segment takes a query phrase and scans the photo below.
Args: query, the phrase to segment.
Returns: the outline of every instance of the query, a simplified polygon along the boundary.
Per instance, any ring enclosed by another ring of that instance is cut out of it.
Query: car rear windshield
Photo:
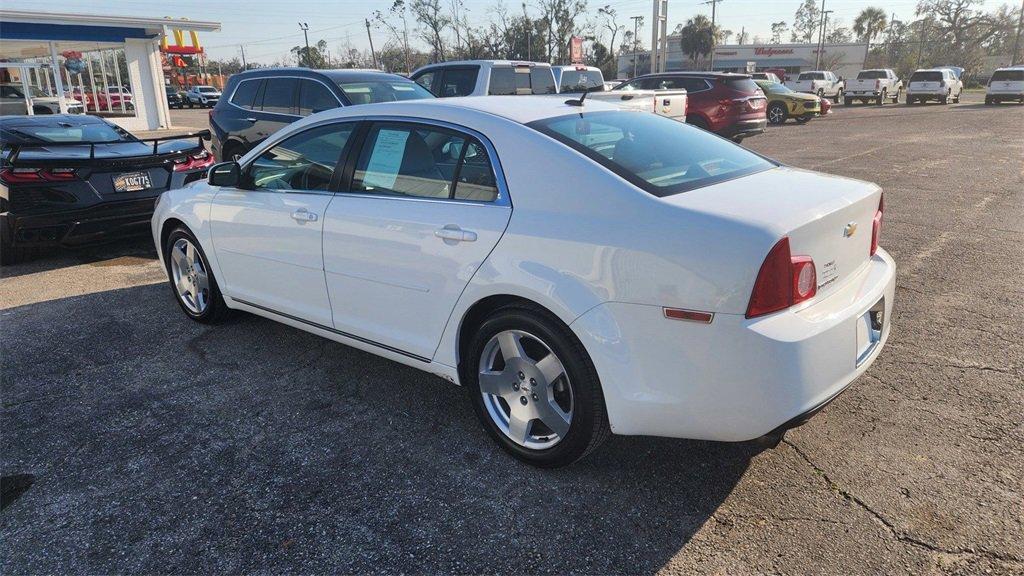
[[[604,83],[602,73],[597,70],[567,70],[562,72],[560,83],[560,93],[582,93],[586,91],[603,90]]]
[[[17,137],[31,142],[78,143],[106,143],[111,142],[134,141],[132,137],[105,123],[94,123],[96,124],[73,125],[33,126],[29,125],[17,126],[3,126],[2,131],[10,132]]]
[[[689,125],[654,114],[628,111],[606,111],[562,116],[530,122],[528,126],[580,152],[640,188],[656,196],[663,197],[772,168],[775,164],[729,141]]]
[[[998,70],[993,73],[991,80],[996,81],[1024,81],[1024,69],[1020,69],[1018,70]]]
[[[392,80],[376,81],[338,83],[338,86],[352,104],[363,104],[432,98],[434,97],[429,91],[412,81]]]
[[[939,82],[943,80],[943,76],[941,72],[935,71],[929,71],[927,72],[915,72],[910,79],[911,82]]]
[[[871,70],[858,73],[857,79],[885,79],[888,77],[886,72],[881,70]]]
[[[748,94],[756,93],[759,89],[756,83],[751,78],[722,78],[721,83],[733,90]]]
[[[218,91],[216,88],[208,86],[201,86],[197,88],[198,91],[204,93],[214,93]]]
[[[803,73],[799,75],[799,80],[824,80],[824,73]]]

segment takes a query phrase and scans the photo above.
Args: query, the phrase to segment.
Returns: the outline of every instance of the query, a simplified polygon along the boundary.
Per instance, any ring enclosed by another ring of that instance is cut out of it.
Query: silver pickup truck
[[[882,105],[886,100],[890,100],[894,103],[898,103],[903,92],[903,82],[892,69],[870,69],[860,71],[855,79],[846,82],[845,105],[851,105],[854,100],[858,100],[862,103],[873,101],[878,105]]]
[[[626,108],[653,113],[671,118],[682,122],[686,122],[687,91],[682,89],[665,89],[659,86],[645,87],[638,89],[629,84],[623,84],[619,89],[612,91],[604,90],[604,82],[601,70],[595,67],[577,66],[553,66],[552,71],[556,79],[556,84],[561,95],[588,93],[587,99],[604,101]]]

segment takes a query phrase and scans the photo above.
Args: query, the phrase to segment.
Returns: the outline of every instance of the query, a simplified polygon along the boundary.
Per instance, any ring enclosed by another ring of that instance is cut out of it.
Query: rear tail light
[[[200,152],[180,159],[176,159],[173,166],[173,170],[177,172],[195,170],[208,168],[214,164],[214,158],[208,151],[204,150]]]
[[[792,256],[788,237],[784,237],[775,244],[766,257],[758,273],[746,313],[746,318],[753,318],[788,308],[796,304],[812,298],[816,295],[816,269],[813,259],[808,256]]]
[[[880,80],[876,80],[875,87],[876,90],[879,90],[881,86],[881,84]]]
[[[7,184],[33,183],[55,181],[66,181],[75,180],[77,176],[74,168],[53,168],[49,169],[33,168],[6,168],[0,171],[0,180]]]
[[[872,233],[871,240],[870,255],[874,256],[877,252],[882,225],[884,208],[884,195],[881,195],[878,208],[873,218],[872,225]]]

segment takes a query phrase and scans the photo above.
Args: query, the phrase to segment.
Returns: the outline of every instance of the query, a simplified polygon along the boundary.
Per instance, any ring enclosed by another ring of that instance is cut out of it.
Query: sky
[[[1,0],[3,9],[13,9],[112,15],[158,17],[166,16],[221,22],[222,32],[202,35],[200,39],[211,58],[228,59],[239,56],[239,46],[244,44],[247,60],[266,63],[284,59],[291,47],[302,44],[303,35],[298,22],[308,22],[311,43],[325,38],[332,53],[347,42],[359,49],[368,49],[364,20],[376,10],[386,11],[392,0],[174,0],[158,2],[139,0],[62,0],[58,2],[33,0]],[[717,21],[725,28],[737,34],[745,27],[751,39],[756,35],[766,39],[770,37],[770,24],[784,19],[790,25],[801,0],[721,0],[717,7]],[[903,21],[911,19],[918,0],[825,0],[826,9],[834,10],[829,19],[838,18],[849,28],[860,9],[869,6],[880,6]],[[596,19],[598,6],[610,5],[616,9],[621,23],[631,28],[630,16],[642,15],[649,24],[640,35],[646,47],[650,42],[650,28],[653,0],[588,0],[588,16]],[[711,7],[700,0],[668,0],[668,30],[699,12],[710,16]],[[498,0],[464,0],[472,25],[486,24]],[[503,0],[510,12],[520,12],[522,0]],[[378,47],[384,42],[385,30],[373,29],[374,41]],[[526,9],[531,16],[539,14],[535,0],[528,0]],[[1003,2],[990,0],[984,6],[992,8]]]

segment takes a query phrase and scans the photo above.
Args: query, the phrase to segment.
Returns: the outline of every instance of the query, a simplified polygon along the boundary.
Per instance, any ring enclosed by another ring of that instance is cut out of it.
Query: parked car
[[[908,105],[931,100],[935,100],[942,104],[946,104],[951,100],[955,103],[959,103],[963,88],[963,84],[950,68],[938,68],[936,69],[919,69],[912,74],[907,89],[906,101]]]
[[[233,159],[241,156],[281,128],[308,115],[337,107],[414,99],[434,98],[430,92],[405,77],[371,70],[316,70],[301,68],[254,69],[229,77],[225,92],[231,96],[220,101],[210,113],[210,125],[213,136],[211,149],[217,159]]]
[[[1019,103],[1024,104],[1024,65],[1015,67],[1001,68],[996,70],[991,77],[986,88],[985,104],[987,105],[1016,100]]]
[[[882,105],[887,99],[891,99],[893,103],[898,103],[903,91],[903,82],[892,69],[872,69],[860,71],[855,79],[846,82],[846,87],[844,104],[851,105],[854,100],[858,100],[865,104],[872,99],[877,105]]]
[[[213,108],[218,102],[222,94],[220,90],[212,86],[202,85],[197,85],[190,88],[185,93],[185,98],[190,108],[197,106]]]
[[[765,95],[749,75],[719,72],[669,72],[642,76],[616,88],[615,92],[629,89],[634,85],[667,89],[681,89],[687,92],[686,122],[739,142],[747,137],[764,132],[767,123]]]
[[[213,159],[203,146],[202,139],[208,137],[208,132],[187,136],[139,139],[104,119],[86,115],[0,116],[0,263],[9,264],[31,257],[38,248],[49,246],[73,246],[144,232],[153,210],[155,198],[162,192],[203,178]]]
[[[185,99],[181,92],[178,89],[171,86],[166,86],[165,88],[168,107],[173,108],[183,109],[185,105]]]
[[[767,119],[770,124],[782,125],[787,119],[792,118],[798,123],[802,124],[819,115],[821,98],[813,95],[793,91],[783,84],[766,80],[754,80],[767,97]]]
[[[0,87],[0,115],[28,115],[28,107],[23,86],[19,83],[2,83]],[[28,101],[31,103],[33,114],[40,115],[61,113],[60,106],[61,99],[47,94],[37,88],[30,86]],[[80,101],[71,98],[63,97],[68,114],[80,114],[84,112],[84,107]]]
[[[832,113],[832,101],[827,98],[820,98],[820,104],[819,102],[820,110],[820,115],[824,116]]]
[[[471,60],[446,62],[428,65],[418,69],[411,74],[410,78],[439,97],[511,95],[538,95],[559,93],[551,64],[532,62],[518,62],[502,60]]]
[[[575,106],[553,98],[494,97],[410,101],[331,110],[287,126],[240,160],[214,166],[207,181],[162,194],[151,228],[174,300],[190,319],[214,323],[232,309],[247,311],[429,372],[466,387],[482,424],[503,449],[534,466],[565,466],[596,448],[610,433],[740,441],[766,436],[777,439],[835,398],[875,360],[888,338],[895,293],[895,264],[878,243],[882,220],[882,192],[875,184],[786,167],[691,126],[595,101]]]
[[[842,100],[845,89],[845,81],[830,71],[810,71],[800,73],[797,79],[785,82],[786,86],[795,91],[815,94],[819,97],[827,97],[832,98],[837,102]]]
[[[752,79],[756,81],[759,80],[765,80],[772,83],[780,83],[784,82],[774,73],[770,72],[754,72],[750,74]]]
[[[74,98],[83,102],[86,110],[94,112],[121,112],[123,103],[124,112],[134,111],[135,107],[131,93],[120,87],[110,87],[106,90],[86,88],[84,91],[81,86],[76,86],[73,92]]]

